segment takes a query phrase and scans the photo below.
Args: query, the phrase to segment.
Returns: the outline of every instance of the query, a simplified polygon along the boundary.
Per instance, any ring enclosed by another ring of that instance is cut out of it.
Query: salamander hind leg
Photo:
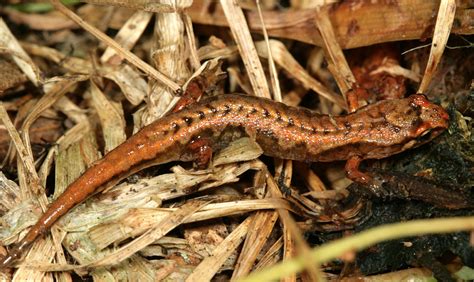
[[[362,160],[362,158],[358,156],[353,156],[348,159],[345,166],[346,174],[347,177],[353,181],[362,184],[367,184],[371,181],[371,177],[370,175],[359,170],[359,166]]]
[[[346,94],[346,96],[348,107],[350,113],[354,112],[364,105],[365,104],[360,105],[362,104],[358,101],[365,101],[366,104],[366,102],[369,96],[369,95],[368,91],[364,88],[355,85],[354,89],[349,90]]]
[[[212,158],[213,153],[210,140],[206,138],[198,138],[191,141],[187,146],[186,151],[190,159],[194,160],[195,165],[199,169],[203,169],[207,168]]]

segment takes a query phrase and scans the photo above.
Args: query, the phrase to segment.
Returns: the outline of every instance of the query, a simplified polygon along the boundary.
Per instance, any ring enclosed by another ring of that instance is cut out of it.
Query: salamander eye
[[[416,112],[419,115],[421,112],[421,106],[414,102],[411,102],[409,105],[411,110]]]

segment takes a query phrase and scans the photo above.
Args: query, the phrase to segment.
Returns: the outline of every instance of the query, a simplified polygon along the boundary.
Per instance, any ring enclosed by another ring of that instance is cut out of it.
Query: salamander
[[[208,98],[190,105],[175,113],[171,113],[143,128],[90,167],[63,192],[51,205],[26,235],[0,262],[0,268],[6,267],[19,258],[38,237],[47,232],[60,217],[110,182],[139,167],[143,167],[150,163],[156,164],[174,161],[193,161],[202,157],[202,152],[196,144],[202,144],[210,150],[217,150],[225,145],[228,140],[244,134],[254,139],[261,147],[265,155],[286,159],[309,162],[329,162],[339,160],[349,160],[347,167],[355,172],[348,172],[349,177],[358,180],[363,173],[357,172],[359,160],[384,158],[430,141],[448,127],[449,116],[443,108],[428,101],[424,95],[416,94],[404,99],[384,100],[361,108],[350,114],[338,116],[322,115],[304,108],[292,107],[267,99],[235,94],[228,94]]]

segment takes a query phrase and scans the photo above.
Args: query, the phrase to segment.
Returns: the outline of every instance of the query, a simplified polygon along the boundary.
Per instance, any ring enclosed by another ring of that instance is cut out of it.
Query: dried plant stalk
[[[328,61],[328,68],[333,75],[339,87],[343,94],[354,87],[356,81],[341,49],[336,38],[333,27],[330,21],[327,10],[323,9],[320,12],[315,14],[315,25],[317,26],[322,38],[324,45],[325,54]]]
[[[33,62],[29,56],[23,49],[19,43],[8,28],[4,21],[0,17],[0,50],[12,54],[13,60],[17,65],[34,85],[38,86],[40,83],[40,72],[37,66]]]
[[[231,0],[221,0],[220,2],[223,7],[224,12],[235,40],[250,80],[254,94],[259,97],[271,98],[268,84],[261,63],[258,58],[256,50],[248,27],[242,10],[237,3]]]
[[[84,2],[93,4],[102,5],[122,7],[156,13],[172,13],[181,11],[187,8],[192,4],[193,0],[182,0],[174,1],[170,2],[169,0],[156,0],[152,1],[148,0],[81,0]]]
[[[425,71],[424,75],[418,90],[419,93],[425,93],[432,79],[435,74],[436,68],[440,61],[447,42],[449,37],[455,16],[456,10],[456,0],[441,0],[435,27],[431,49],[430,54]]]
[[[271,211],[263,211],[257,213],[250,217],[249,217],[252,221],[252,226],[256,227],[251,229],[248,233],[237,262],[231,280],[236,280],[249,274],[259,254],[270,235],[278,218],[278,213]]]
[[[201,280],[204,281],[210,281],[213,276],[215,275],[219,268],[230,255],[240,244],[243,240],[252,222],[251,218],[247,218],[229,235],[225,239],[220,245],[215,248],[210,256],[202,260],[201,262],[187,278],[186,281],[189,282]]]
[[[136,43],[141,36],[143,32],[148,24],[152,16],[152,13],[146,12],[138,11],[133,14],[121,28],[114,38],[124,49],[130,50]],[[110,64],[119,64],[123,60],[117,54],[111,47],[107,47],[101,57],[101,62],[107,62]]]
[[[180,86],[146,63],[137,56],[129,51],[124,49],[116,42],[111,38],[94,27],[87,23],[74,13],[68,9],[62,4],[57,0],[51,0],[51,2],[55,7],[57,9],[66,15],[72,20],[98,38],[112,48],[119,54],[132,64],[139,68],[149,75],[162,83],[171,89],[175,92],[179,92],[181,90]]]

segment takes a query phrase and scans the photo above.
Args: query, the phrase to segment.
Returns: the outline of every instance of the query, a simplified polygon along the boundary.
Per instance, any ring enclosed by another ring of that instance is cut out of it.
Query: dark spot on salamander
[[[188,125],[186,126],[190,126],[193,122],[193,119],[190,117],[183,117],[182,120]]]
[[[278,122],[282,121],[282,117],[280,112],[278,111],[276,111],[276,121]]]
[[[410,108],[418,114],[416,115],[420,115],[421,113],[421,106],[417,105],[417,104],[412,102],[412,103],[409,104]]]
[[[229,105],[225,104],[224,107],[225,108],[223,112],[223,116],[224,116],[231,112],[231,107]]]
[[[391,124],[390,129],[395,133],[399,133],[401,130],[402,129],[398,126]]]
[[[243,111],[244,107],[243,105],[239,105],[237,109],[238,113],[239,112]]]
[[[166,135],[170,132],[167,130],[163,130],[162,133],[164,135]]]
[[[205,113],[203,111],[199,111],[197,112],[200,119],[204,119],[205,117]]]
[[[266,118],[268,118],[270,114],[268,110],[265,108],[263,110],[263,116]]]
[[[317,129],[315,127],[311,127],[311,132],[312,134],[316,134],[317,133]]]
[[[377,128],[378,131],[382,131],[384,127],[385,128],[390,128],[392,125],[387,121],[385,121],[380,124],[382,125]]]
[[[306,148],[307,144],[305,141],[301,141],[297,143],[296,146],[298,147],[302,147]]]
[[[378,126],[379,128],[379,123],[375,122],[371,122],[370,124],[369,122],[370,129],[373,130],[377,129]]]
[[[346,121],[345,123],[344,121],[344,125],[345,127],[348,131],[351,130],[352,126],[350,122]]]
[[[255,108],[253,108],[250,110],[251,111],[246,114],[246,118],[250,118],[249,117],[257,112],[257,109]]]
[[[175,122],[174,121],[171,125],[171,129],[176,133],[180,128],[180,126]]]
[[[351,129],[352,127],[350,123],[346,121],[345,123],[344,121],[344,125],[345,129],[344,132],[344,136],[346,136],[350,134],[351,133]]]
[[[277,140],[277,138],[272,129],[265,129],[259,128],[256,130],[257,134],[270,138],[274,140]]]
[[[416,128],[420,127],[423,122],[421,118],[417,118],[414,120],[413,121],[411,125],[413,125],[411,126]]]
[[[370,118],[375,119],[379,117],[379,112],[372,110],[371,111],[367,111],[367,114]]]
[[[208,104],[208,105],[205,106],[214,114],[216,114],[218,112],[217,108],[213,107],[213,106]]]
[[[288,120],[288,127],[290,127],[294,126],[294,121],[292,117],[289,117]]]
[[[292,149],[293,151],[298,152],[306,152],[307,150],[307,146],[306,142],[302,141],[298,141],[300,142],[295,143]]]
[[[327,135],[328,133],[329,135],[330,131],[328,128],[324,127],[323,130],[323,134]]]

